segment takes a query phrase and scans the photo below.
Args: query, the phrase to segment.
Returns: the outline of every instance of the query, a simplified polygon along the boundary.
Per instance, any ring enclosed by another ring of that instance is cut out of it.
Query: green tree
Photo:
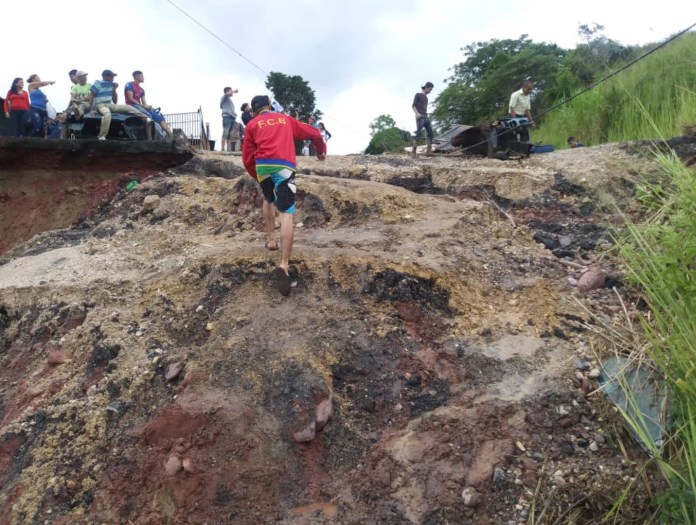
[[[543,92],[551,86],[567,51],[554,44],[533,42],[523,34],[520,38],[473,43],[461,49],[467,59],[452,67],[452,76],[444,81],[449,83],[435,101],[434,120],[442,126],[448,127],[455,124],[479,124],[507,114],[509,98],[512,92],[520,88],[525,79],[531,78],[535,86],[535,105],[533,113],[537,113],[543,110]]]
[[[404,147],[410,144],[412,138],[409,132],[397,128],[395,120],[389,115],[383,114],[374,119],[370,125],[371,133],[371,139],[365,151],[366,154],[379,154],[387,152],[402,152]]]
[[[309,86],[309,82],[304,80],[300,75],[288,75],[278,72],[271,72],[266,79],[265,85],[273,94],[274,99],[281,104],[289,115],[294,116],[300,120],[306,121],[310,115],[314,115],[319,119],[323,113],[316,108],[316,98],[315,91]]]
[[[369,126],[371,131],[371,137],[374,137],[378,133],[387,129],[396,128],[396,121],[389,115],[383,114],[374,119]]]

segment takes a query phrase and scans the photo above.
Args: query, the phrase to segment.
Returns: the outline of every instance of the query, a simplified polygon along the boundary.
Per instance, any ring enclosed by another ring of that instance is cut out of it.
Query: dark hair
[[[13,80],[10,90],[13,94],[17,94],[18,93],[18,89],[16,85],[18,81],[23,80],[21,77],[18,77]]]
[[[248,103],[243,103],[241,107],[241,108],[242,111],[246,111],[247,109],[251,109]]]
[[[137,75],[141,75],[143,74],[142,71],[138,70],[134,71],[133,70],[132,76],[135,77]]]
[[[574,136],[569,136],[567,139],[567,143],[569,143],[573,141],[576,141],[576,137]]]
[[[77,69],[73,69],[69,71],[69,76],[75,76],[78,70]]]
[[[229,90],[233,90],[232,89],[231,87],[226,87],[223,89],[223,93],[225,93]]]
[[[251,107],[254,112],[258,112],[265,107],[269,107],[271,104],[269,97],[265,95],[260,95],[254,97],[251,102]]]
[[[33,79],[38,76],[37,74],[33,74],[27,77],[27,82],[31,82],[35,81]]]
[[[324,124],[323,122],[319,122],[318,125],[319,128],[324,130],[326,129]]]
[[[431,82],[427,81],[422,87],[422,89],[431,88],[435,87],[434,86]]]

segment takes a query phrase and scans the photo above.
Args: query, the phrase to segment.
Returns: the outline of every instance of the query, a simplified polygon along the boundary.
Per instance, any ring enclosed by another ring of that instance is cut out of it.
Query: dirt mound
[[[606,240],[612,217],[605,196],[629,196],[636,161],[617,147],[560,152],[523,161],[342,157],[322,163],[302,158],[295,249],[291,265],[292,293],[285,299],[276,293],[272,275],[277,252],[264,251],[258,189],[234,156],[206,155],[119,193],[95,214],[66,230],[48,232],[14,248],[0,268],[0,523],[287,523],[499,524],[525,522],[538,485],[542,502],[560,510],[579,508],[586,523],[606,509],[606,499],[622,490],[621,478],[633,474],[586,396],[594,387],[584,327],[593,321],[576,301],[577,292],[569,283]],[[609,320],[618,310],[612,290],[602,288],[589,293],[598,312]]]

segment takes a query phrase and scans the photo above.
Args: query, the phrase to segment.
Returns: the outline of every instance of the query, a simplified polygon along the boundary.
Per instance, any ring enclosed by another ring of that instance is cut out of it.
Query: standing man
[[[117,74],[107,69],[102,72],[102,80],[98,80],[94,82],[90,90],[89,101],[89,110],[92,115],[97,112],[102,115],[100,130],[97,140],[105,140],[109,130],[112,112],[129,114],[142,119],[145,126],[147,140],[151,140],[151,129],[150,124],[152,121],[149,117],[136,109],[128,105],[118,104],[118,96],[116,90],[118,84],[114,82],[114,78]]]
[[[315,148],[318,160],[325,160],[325,145],[318,130],[287,115],[272,111],[269,96],[257,96],[252,99],[251,106],[255,116],[247,125],[243,149],[243,162],[249,174],[259,182],[265,199],[262,208],[266,238],[265,246],[269,250],[278,250],[278,245],[274,235],[275,219],[275,207],[280,213],[280,237],[281,259],[280,264],[275,270],[278,289],[282,295],[287,296],[290,292],[289,264],[294,236],[294,221],[296,187],[295,183],[296,161],[294,139],[310,140]]]
[[[531,113],[531,104],[530,95],[533,88],[533,84],[530,80],[526,80],[521,89],[512,94],[509,103],[509,115],[513,118],[528,118],[530,126],[535,127]],[[519,140],[522,142],[529,142],[529,130],[527,125],[523,125],[518,128],[519,134]]]
[[[149,117],[164,130],[170,140],[173,136],[173,132],[159,111],[155,111],[151,105],[148,105],[145,99],[145,90],[140,86],[144,81],[144,74],[138,70],[133,72],[133,81],[126,83],[124,90],[124,95],[126,104],[133,107]]]
[[[223,128],[221,144],[221,151],[232,151],[232,133],[235,127],[236,113],[232,98],[233,94],[239,91],[230,87],[224,87],[224,93],[220,101],[220,108],[222,111]]]
[[[427,136],[427,148],[426,155],[432,155],[432,148],[433,134],[430,120],[427,113],[428,101],[428,96],[431,92],[434,86],[431,82],[426,82],[420,93],[416,93],[413,101],[412,108],[415,113],[417,128],[412,149],[412,156],[416,157],[416,151],[418,140],[420,139],[421,131],[425,129]]]

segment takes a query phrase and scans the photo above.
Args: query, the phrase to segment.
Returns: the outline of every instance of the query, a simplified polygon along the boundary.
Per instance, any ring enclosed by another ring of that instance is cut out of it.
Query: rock
[[[54,366],[52,365],[57,365],[65,363],[67,359],[65,355],[61,350],[57,349],[51,349],[48,353],[47,360],[48,364]]]
[[[181,459],[177,456],[171,455],[168,459],[164,466],[166,471],[167,475],[171,476],[175,476],[179,471],[182,467],[182,463]]]
[[[298,443],[306,443],[311,441],[315,438],[316,428],[314,421],[302,430],[294,433],[293,436],[294,441]]]
[[[184,368],[184,364],[180,362],[176,362],[174,363],[170,363],[166,368],[165,373],[165,377],[167,381],[172,381],[176,379],[180,374]]]
[[[589,450],[593,452],[597,452],[599,449],[597,442],[593,441],[592,441],[589,446]]]
[[[157,208],[160,202],[160,197],[157,195],[147,195],[143,201],[143,209],[147,211],[152,211]]]
[[[606,280],[606,276],[605,274],[598,265],[594,265],[578,279],[577,288],[580,292],[584,293],[596,289],[604,287]]]
[[[184,458],[182,462],[182,466],[184,471],[191,473],[195,472],[195,468],[191,459],[189,458]]]
[[[316,431],[321,431],[332,417],[333,413],[332,400],[330,396],[329,398],[319,403],[316,410]]]
[[[481,495],[472,487],[466,487],[462,492],[462,498],[465,506],[470,507],[474,507],[478,505],[481,501]]]
[[[506,471],[498,467],[494,469],[492,481],[497,488],[501,488],[504,484],[506,480]]]
[[[594,441],[598,443],[599,444],[603,444],[606,442],[606,438],[601,434],[598,433],[593,436]]]
[[[600,377],[601,373],[601,372],[599,368],[594,368],[588,373],[588,377],[592,379],[596,379]]]

